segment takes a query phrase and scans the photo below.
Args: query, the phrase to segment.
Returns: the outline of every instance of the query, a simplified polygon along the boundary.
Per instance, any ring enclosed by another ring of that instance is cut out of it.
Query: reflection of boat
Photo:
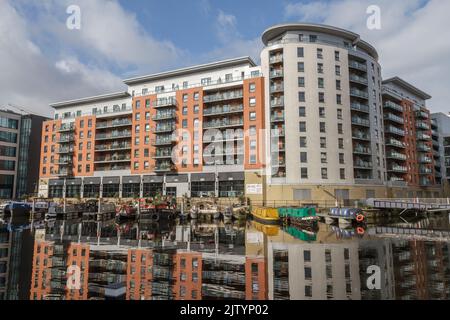
[[[204,217],[213,217],[213,219],[219,219],[221,215],[220,211],[217,205],[211,202],[200,202],[193,206],[190,211],[190,215],[192,219],[196,219]]]
[[[237,205],[239,206],[233,206],[232,209],[232,214],[234,218],[238,220],[242,219],[246,219],[248,211],[249,211],[249,207],[247,206]]]
[[[256,221],[253,221],[251,222],[254,229],[263,233],[268,236],[277,236],[279,232],[280,228],[279,226],[275,225],[269,225],[260,223]]]
[[[0,213],[2,213],[8,216],[12,213],[15,215],[24,215],[28,216],[31,212],[31,208],[30,204],[22,202],[17,202],[9,201],[0,205]]]
[[[319,220],[315,208],[307,207],[301,208],[278,208],[279,215],[281,219],[286,219],[290,224],[302,226],[308,225],[306,226],[316,225]]]
[[[128,205],[122,205],[117,207],[116,210],[116,220],[126,220],[135,219],[137,215],[137,211],[136,207],[130,204]]]
[[[267,224],[278,224],[280,220],[278,212],[278,210],[274,208],[254,208],[251,213],[254,219],[259,222]]]
[[[362,210],[357,208],[331,208],[330,211],[329,216],[330,218],[339,219],[343,222],[346,221],[352,222],[363,223],[365,222],[366,218]]]
[[[337,238],[340,239],[347,239],[356,237],[360,237],[364,236],[366,230],[362,227],[345,229],[337,227],[338,226],[331,226],[331,230],[335,233]]]
[[[317,237],[316,233],[310,230],[300,229],[297,228],[292,226],[290,226],[285,229],[286,232],[294,237],[303,241],[308,241],[308,242],[312,241],[316,241]]]

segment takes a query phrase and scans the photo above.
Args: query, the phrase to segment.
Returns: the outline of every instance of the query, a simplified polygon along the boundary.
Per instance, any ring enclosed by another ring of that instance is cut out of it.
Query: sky
[[[307,22],[328,24],[347,29],[360,34],[364,40],[376,47],[379,53],[384,78],[399,76],[433,96],[428,105],[432,112],[450,112],[448,97],[450,86],[450,40],[449,31],[450,1],[446,0],[289,0],[273,1],[257,0],[68,0],[0,0],[0,107],[14,106],[36,113],[50,116],[54,113],[48,105],[53,102],[127,90],[121,79],[187,66],[242,56],[250,56],[259,64],[259,54],[262,47],[261,34],[267,28],[276,24],[290,22]],[[369,16],[366,12],[369,5],[378,5],[381,10],[381,30],[368,30],[366,22]],[[81,11],[81,28],[73,30],[67,28],[66,22],[70,15],[66,12],[69,5],[78,5]]]

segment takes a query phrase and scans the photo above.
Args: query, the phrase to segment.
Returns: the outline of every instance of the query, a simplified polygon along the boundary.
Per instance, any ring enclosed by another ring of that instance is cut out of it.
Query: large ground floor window
[[[123,184],[122,195],[123,198],[138,198],[140,195],[140,184],[138,183],[135,183],[131,184]]]
[[[83,196],[85,198],[98,198],[100,195],[100,185],[96,184],[86,184],[88,185],[84,185],[84,189]]]
[[[119,184],[104,184],[103,187],[103,197],[106,198],[119,198]]]
[[[50,186],[49,189],[49,198],[62,198],[63,196],[63,185],[59,185],[57,186]]]
[[[244,181],[219,181],[219,197],[225,198],[228,197],[239,197],[243,195],[244,193]]]
[[[154,196],[160,195],[160,197],[163,193],[163,184],[161,183],[145,183],[143,186],[143,196],[146,197],[156,197]]]
[[[215,182],[213,181],[201,181],[199,182],[191,182],[191,197],[214,197],[215,195]]]
[[[67,185],[66,188],[66,197],[69,198],[77,198],[81,196],[81,186],[79,185]]]

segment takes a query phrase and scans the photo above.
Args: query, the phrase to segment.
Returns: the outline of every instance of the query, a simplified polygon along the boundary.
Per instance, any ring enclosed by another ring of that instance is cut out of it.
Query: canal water
[[[320,223],[317,230],[305,230],[294,227],[268,226],[252,221],[236,221],[232,223],[217,221],[158,222],[145,224],[131,223],[68,221],[35,221],[31,224],[27,220],[4,218],[0,224],[0,300],[87,300],[91,299],[136,300],[164,300],[173,299],[200,300],[223,299],[272,300],[345,299],[357,300],[386,299],[450,299],[450,264],[449,260],[450,240],[446,233],[450,230],[449,215],[443,214],[429,217],[406,216],[398,219],[371,221],[363,228],[346,228]]]

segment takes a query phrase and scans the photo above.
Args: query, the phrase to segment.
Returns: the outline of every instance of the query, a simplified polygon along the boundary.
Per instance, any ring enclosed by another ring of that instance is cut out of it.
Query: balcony
[[[109,156],[104,157],[100,157],[96,158],[94,162],[97,164],[102,163],[106,163],[125,162],[130,162],[131,160],[131,155],[129,154],[125,155]]]
[[[429,130],[431,129],[429,125],[423,122],[417,122],[416,124],[416,128],[418,129],[425,130]]]
[[[417,140],[424,141],[426,141],[431,140],[431,136],[427,134],[419,133],[417,135]]]
[[[393,134],[395,135],[404,137],[405,135],[405,131],[401,129],[399,129],[393,126],[390,125],[385,127],[385,132],[388,133]]]
[[[237,99],[242,99],[243,97],[243,91],[241,90],[237,90],[235,91],[230,91],[228,92],[211,95],[204,96],[204,103],[208,103],[222,101]]]
[[[367,119],[365,119],[357,117],[352,117],[351,121],[353,125],[363,126],[366,127],[370,127],[370,121]]]
[[[351,88],[350,93],[351,96],[366,99],[366,101],[369,97],[369,94],[366,92],[355,88]]]
[[[401,148],[403,149],[407,147],[406,146],[405,143],[395,139],[391,138],[386,140],[386,146]]]
[[[127,138],[131,138],[132,134],[131,131],[125,131],[121,132],[114,132],[107,134],[96,134],[95,140],[98,141],[103,140],[120,139]]]
[[[389,172],[406,173],[408,170],[406,166],[403,166],[395,164],[390,166],[387,170]]]
[[[174,124],[170,125],[164,125],[153,127],[153,129],[152,129],[155,134],[168,133],[170,133],[176,130],[176,125]]]
[[[156,152],[152,154],[152,158],[157,159],[171,159],[172,157],[172,149],[170,148],[163,148],[165,149],[160,149],[156,151]]]
[[[269,59],[269,63],[271,64],[275,64],[282,63],[283,61],[283,55],[277,55],[275,56],[271,56]]]
[[[361,145],[356,145],[353,150],[354,155],[355,154],[370,155],[371,155],[371,149],[363,146]]]
[[[437,123],[436,119],[431,119],[431,124],[432,128],[437,129],[438,129],[438,121]]]
[[[235,127],[239,127],[243,126],[244,121],[243,121],[242,117],[241,119],[235,120],[225,119],[227,120],[218,120],[206,122],[204,124],[204,128],[209,128],[207,129],[216,128],[222,128]]]
[[[423,166],[420,166],[419,169],[419,174],[422,175],[428,175],[433,173],[433,169]]]
[[[172,119],[176,119],[177,117],[177,116],[176,112],[172,111],[173,112],[158,112],[151,118],[155,121],[159,121]]]
[[[131,144],[127,143],[121,143],[123,144],[117,143],[113,143],[115,144],[105,145],[99,145],[95,146],[95,151],[98,152],[119,151],[127,150],[131,149]]]
[[[432,158],[428,157],[419,157],[418,160],[419,163],[426,164],[431,164],[432,162]]]
[[[407,157],[405,154],[400,153],[393,151],[391,151],[386,153],[386,158],[389,159],[394,159],[399,160],[406,161]]]
[[[360,62],[350,60],[349,63],[349,67],[353,69],[356,69],[362,71],[367,71],[367,66],[366,64],[358,63]]]
[[[402,106],[395,103],[391,101],[386,101],[384,104],[384,108],[389,109],[395,110],[395,111],[399,112],[403,112],[403,108]]]
[[[270,86],[270,93],[279,93],[284,92],[284,84],[282,83],[278,84],[275,84]]]
[[[429,152],[431,151],[431,147],[427,145],[423,144],[418,144],[416,148],[417,148],[418,151],[423,152]]]
[[[284,107],[284,97],[282,98],[276,99],[272,99],[270,103],[272,108]]]
[[[156,147],[160,146],[164,146],[171,145],[174,143],[175,143],[175,139],[172,137],[168,137],[170,138],[159,138],[155,140],[152,141],[152,146],[156,146]]]
[[[359,131],[354,131],[352,135],[352,138],[355,140],[370,141],[371,139],[369,134]]]
[[[58,154],[70,154],[74,153],[74,148],[60,148],[55,152]]]
[[[395,115],[391,113],[385,113],[384,118],[385,121],[390,121],[395,122],[399,124],[404,124],[404,119]]]
[[[416,113],[416,117],[419,119],[423,119],[425,120],[429,118],[429,117],[428,113],[427,113],[423,111],[417,111]]]
[[[110,122],[97,122],[96,125],[96,129],[103,129],[120,127],[127,126],[131,126],[132,124],[132,123],[131,119],[118,119]]]
[[[367,113],[370,113],[370,109],[368,105],[358,103],[354,102],[352,102],[351,105],[351,110],[356,111]]]
[[[71,166],[73,162],[73,159],[71,158],[61,158],[56,161],[56,163],[57,165],[62,166],[69,166],[69,165]]]
[[[272,137],[284,137],[285,135],[285,133],[284,129],[271,129],[271,133]]]
[[[75,130],[75,126],[72,122],[71,124],[63,124],[58,128],[57,132],[70,132]]]
[[[373,166],[373,163],[369,161],[364,161],[360,159],[356,159],[354,163],[354,167],[355,169],[366,170],[372,170]]]
[[[270,79],[281,78],[285,75],[284,74],[283,70],[274,70],[270,71],[269,75]]]
[[[168,98],[163,98],[157,99],[155,104],[154,107],[155,108],[173,107],[177,107],[178,103],[177,102],[176,97],[166,97]]]
[[[284,122],[285,120],[284,114],[272,114],[271,117],[271,122]]]
[[[154,172],[161,173],[165,172],[169,172],[173,170],[175,170],[175,166],[170,162],[162,162],[157,164],[154,169]]]
[[[100,172],[111,171],[115,171],[130,170],[130,165],[116,164],[112,164],[109,166],[100,166],[95,168],[95,170]]]
[[[362,77],[355,74],[350,74],[350,81],[353,82],[360,83],[358,84],[368,85],[368,79],[366,77]]]
[[[244,108],[242,104],[238,105],[230,105],[220,106],[204,109],[203,114],[205,116],[211,116],[227,114],[239,113],[243,113]]]
[[[130,106],[121,106],[123,107],[118,106],[114,106],[112,110],[109,109],[105,111],[106,110],[97,109],[93,110],[92,115],[95,115],[100,117],[107,116],[112,116],[115,114],[119,113],[132,112],[133,108]]]
[[[75,141],[75,137],[72,135],[70,136],[62,136],[58,139],[57,140],[58,143],[71,143]]]

